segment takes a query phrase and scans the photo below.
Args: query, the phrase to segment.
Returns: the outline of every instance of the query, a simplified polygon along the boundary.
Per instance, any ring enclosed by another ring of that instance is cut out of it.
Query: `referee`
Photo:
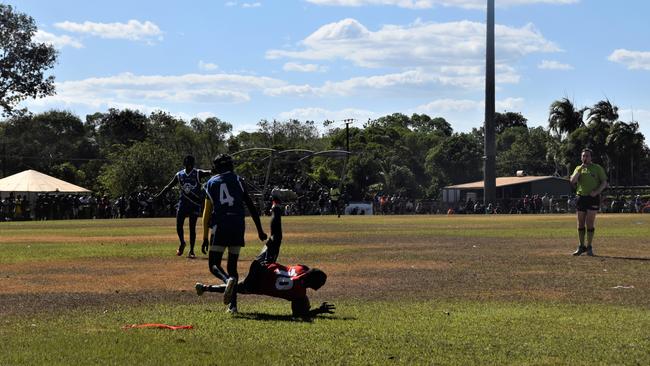
[[[593,256],[592,242],[595,230],[595,218],[600,206],[600,194],[607,186],[606,174],[603,167],[592,162],[592,150],[586,148],[582,150],[581,159],[582,164],[576,167],[570,179],[571,184],[576,187],[577,200],[576,204],[577,212],[577,225],[579,244],[573,255],[578,256],[586,252],[588,256]],[[586,237],[586,247],[585,244],[585,235]]]

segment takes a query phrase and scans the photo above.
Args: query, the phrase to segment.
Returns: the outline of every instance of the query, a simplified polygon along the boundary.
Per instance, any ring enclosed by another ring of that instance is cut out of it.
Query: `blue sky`
[[[67,109],[80,116],[110,108],[135,108],[147,113],[160,109],[184,118],[216,116],[233,124],[235,131],[253,131],[259,119],[341,120],[354,117],[360,127],[364,121],[392,113],[423,113],[446,118],[456,131],[467,131],[482,124],[484,111],[485,0],[275,0],[223,1],[213,0],[169,1],[132,0],[128,1],[24,0],[3,2],[34,17],[39,28],[38,39],[55,45],[61,54],[54,70],[58,95],[23,103],[35,112],[51,109]],[[639,122],[645,137],[650,136],[650,44],[648,44],[650,4],[647,0],[496,0],[497,111],[521,112],[529,121],[529,126],[547,126],[548,106],[555,100],[568,96],[579,108],[607,98],[620,108],[620,120]]]

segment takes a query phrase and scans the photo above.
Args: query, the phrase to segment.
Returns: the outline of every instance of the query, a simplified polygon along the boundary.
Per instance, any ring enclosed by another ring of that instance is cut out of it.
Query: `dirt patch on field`
[[[152,242],[168,241],[177,240],[176,236],[168,235],[149,235],[145,237],[121,236],[71,236],[49,235],[25,235],[5,237],[0,237],[0,244],[8,243],[69,243],[73,244],[82,243],[108,243],[112,242],[117,243],[129,243]]]
[[[327,284],[317,292],[309,292],[313,302],[345,300],[385,300],[389,301],[439,299],[584,303],[601,303],[650,307],[650,239],[637,240],[633,249],[626,239],[612,239],[598,248],[599,257],[573,257],[569,254],[574,248],[568,242],[542,238],[528,239],[437,237],[429,235],[402,236],[395,234],[357,236],[352,244],[347,233],[333,232],[327,235],[319,233],[286,233],[283,249],[302,238],[312,238],[353,249],[329,254],[309,253],[300,257],[280,256],[280,262],[287,264],[302,263],[323,269],[328,275]],[[198,302],[215,302],[215,296],[197,297],[194,291],[195,282],[217,283],[216,279],[209,273],[205,257],[193,260],[172,255],[164,258],[89,258],[70,260],[31,261],[0,266],[0,315],[36,313],[42,311],[65,311],[72,308],[105,307],[146,303],[192,304]],[[147,242],[176,241],[171,228],[170,233],[162,235],[80,237],[71,235],[41,235],[37,233],[11,237],[3,236],[0,243],[10,243],[28,240],[58,243],[101,242]],[[242,276],[247,273],[252,255],[248,254],[240,260],[239,271]],[[256,246],[255,239],[249,234],[250,246]]]

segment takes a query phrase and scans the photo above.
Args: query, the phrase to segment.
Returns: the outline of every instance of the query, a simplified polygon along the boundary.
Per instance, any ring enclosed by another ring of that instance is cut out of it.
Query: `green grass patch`
[[[117,237],[112,240],[108,239],[84,243],[41,242],[31,243],[5,243],[0,246],[12,255],[8,256],[0,256],[0,264],[24,263],[34,261],[41,262],[101,258],[105,259],[112,258],[130,258],[134,259],[147,258],[169,258],[174,252],[178,245],[178,241],[149,241],[143,237],[140,241],[122,240]],[[291,257],[328,255],[336,253],[348,253],[358,250],[354,248],[337,245],[322,245],[318,243],[303,243],[297,242],[283,248],[282,256]],[[255,257],[259,252],[261,246],[257,243],[251,243],[243,249],[241,256],[242,260]],[[195,253],[201,257],[200,241],[195,246]]]
[[[174,219],[98,220],[0,223],[0,246],[7,255],[0,256],[0,365],[138,364],[145,365],[351,364],[548,365],[645,365],[650,364],[650,316],[648,310],[650,215],[598,215],[595,246],[599,257],[571,257],[576,239],[574,215],[417,216],[283,217],[285,235],[280,258],[284,264],[303,263],[325,269],[328,274],[328,284],[312,297],[330,299],[337,304],[337,313],[308,322],[291,320],[289,302],[275,299],[241,296],[239,317],[225,314],[217,296],[197,299],[189,293],[193,282],[212,278],[203,262],[174,257],[177,242]],[[194,330],[121,329],[126,324],[147,323],[194,324]],[[248,219],[248,241],[239,260],[248,263],[262,248]],[[113,259],[98,271],[92,266],[99,259]],[[69,260],[79,260],[68,272]]]
[[[11,222],[1,223],[3,235],[14,237],[19,237],[24,236],[29,237],[35,235],[44,237],[59,236],[78,238],[99,236],[120,237],[161,234],[170,231],[175,232],[175,224],[174,219],[164,218],[159,219],[128,219],[106,220],[65,220],[43,221]]]
[[[222,305],[160,305],[104,310],[82,311],[61,315],[37,315],[3,320],[0,364],[23,365],[115,364],[170,365],[330,364],[335,365],[434,364],[457,365],[480,364],[545,365],[568,364],[577,365],[650,364],[650,313],[641,309],[610,306],[455,302],[366,302],[340,301],[336,314],[319,318],[311,323],[290,319],[288,303],[280,300],[256,299],[249,302],[242,298],[241,314],[233,317],[223,312]],[[125,324],[150,323],[193,324],[194,330],[122,329]]]
[[[439,216],[421,215],[389,216],[350,216],[339,220],[335,216],[313,217],[290,217],[285,219],[293,229],[300,230],[301,226],[313,228],[316,232],[335,233],[343,237],[356,237],[361,236],[382,237],[387,235],[397,237],[422,237],[513,238],[564,238],[576,235],[576,219],[574,213],[564,215],[469,215]],[[646,238],[650,229],[650,215],[637,214],[631,215],[622,215],[598,215],[597,222],[598,235],[603,237]]]

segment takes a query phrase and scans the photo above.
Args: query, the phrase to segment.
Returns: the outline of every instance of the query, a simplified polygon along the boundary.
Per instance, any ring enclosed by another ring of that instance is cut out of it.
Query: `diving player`
[[[272,194],[272,204],[271,235],[262,251],[250,265],[249,272],[245,279],[236,285],[236,292],[244,294],[258,294],[281,298],[291,301],[293,316],[308,319],[323,313],[334,314],[335,306],[326,302],[322,303],[319,307],[310,310],[310,304],[306,293],[307,287],[317,290],[325,284],[327,277],[323,271],[315,268],[311,269],[304,265],[284,266],[275,262],[278,256],[282,238],[281,213],[280,200],[296,197],[293,191],[273,189]],[[227,291],[227,285],[205,285],[198,282],[195,286],[198,296],[202,295],[205,291],[223,293]],[[236,297],[230,303],[229,311],[236,312]],[[203,245],[207,247],[205,240]]]

